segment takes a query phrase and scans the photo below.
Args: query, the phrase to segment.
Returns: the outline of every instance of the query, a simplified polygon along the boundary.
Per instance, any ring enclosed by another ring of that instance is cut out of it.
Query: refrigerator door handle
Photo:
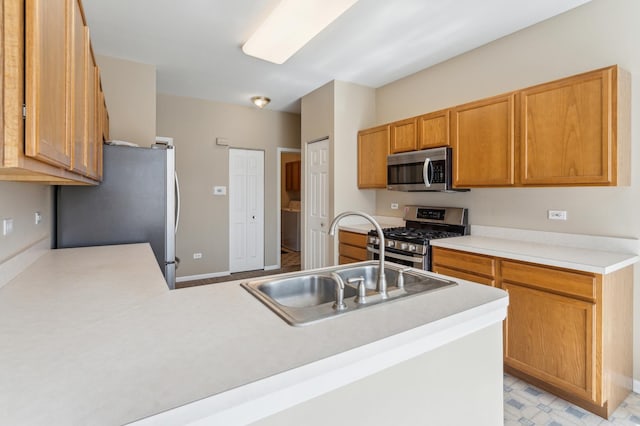
[[[175,180],[176,203],[175,222],[175,233],[177,234],[179,224],[180,214],[181,205],[180,196],[180,187],[177,172],[174,172]]]

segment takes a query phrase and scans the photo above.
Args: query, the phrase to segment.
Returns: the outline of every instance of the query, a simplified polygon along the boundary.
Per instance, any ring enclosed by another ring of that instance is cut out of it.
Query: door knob
[[[255,220],[256,217],[255,216],[251,216],[253,217],[251,218]]]

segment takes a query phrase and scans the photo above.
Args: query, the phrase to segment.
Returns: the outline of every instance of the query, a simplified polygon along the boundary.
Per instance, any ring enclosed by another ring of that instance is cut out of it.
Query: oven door
[[[428,265],[425,264],[425,256],[417,255],[408,255],[395,249],[385,248],[385,261],[387,261],[424,270],[428,270]],[[367,244],[367,254],[369,260],[379,260],[379,249]]]

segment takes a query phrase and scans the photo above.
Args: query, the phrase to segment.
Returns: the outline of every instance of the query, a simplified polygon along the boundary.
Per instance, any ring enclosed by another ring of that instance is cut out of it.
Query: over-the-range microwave
[[[387,156],[387,190],[414,192],[441,192],[468,191],[468,189],[452,188],[452,152],[450,147],[437,148],[394,154]]]

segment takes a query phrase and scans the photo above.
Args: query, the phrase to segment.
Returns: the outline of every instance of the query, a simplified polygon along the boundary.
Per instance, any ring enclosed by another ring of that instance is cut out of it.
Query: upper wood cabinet
[[[629,183],[628,160],[620,156],[628,154],[625,143],[619,153],[617,141],[622,135],[618,135],[618,120],[627,113],[618,109],[618,91],[619,83],[626,87],[628,83],[626,73],[620,76],[617,67],[610,67],[522,90],[520,94],[520,116],[521,128],[520,137],[521,181],[522,185],[612,185]]]
[[[72,150],[71,139],[67,128],[66,109],[70,101],[66,98],[70,95],[67,67],[67,54],[70,46],[67,42],[67,25],[71,23],[67,0],[26,0],[26,75],[26,124],[25,151],[26,155],[51,164],[65,168],[71,168],[72,160]]]
[[[58,184],[95,184],[99,179],[101,167],[101,150],[96,144],[97,128],[97,100],[95,62],[92,69],[86,65],[90,59],[90,44],[81,0],[0,0],[2,32],[1,42],[2,89],[0,102],[3,128],[0,140],[0,180],[17,180]],[[91,83],[94,88],[91,94]]]
[[[364,189],[373,188],[386,188],[387,182],[387,171],[386,160],[389,153],[389,125],[384,125],[358,132],[358,188]]]
[[[446,146],[450,145],[450,111],[447,109],[423,115],[417,118],[418,124],[418,149],[425,149]]]
[[[389,126],[390,140],[390,146],[389,151],[391,154],[416,150],[418,137],[418,122],[416,117],[391,123]]]
[[[288,191],[300,191],[301,175],[301,161],[300,160],[296,161],[292,161],[285,164],[285,189]]]
[[[506,95],[499,96],[459,106],[453,109],[451,113],[451,130],[453,153],[453,174],[454,186],[459,187],[494,186],[506,186],[514,184],[514,162],[515,154],[514,111],[515,95],[511,93]]]

